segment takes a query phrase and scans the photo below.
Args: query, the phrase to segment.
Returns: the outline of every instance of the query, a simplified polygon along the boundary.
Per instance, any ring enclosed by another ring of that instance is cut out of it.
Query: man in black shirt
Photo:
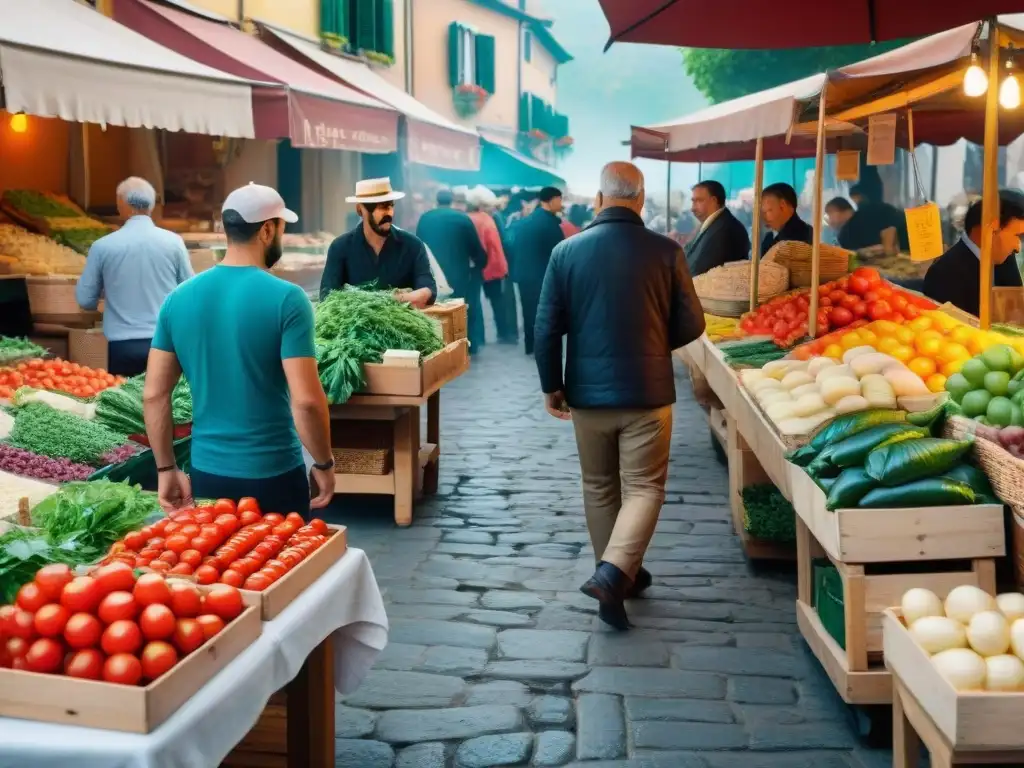
[[[802,220],[796,211],[798,202],[796,192],[791,185],[782,182],[770,185],[763,190],[761,204],[764,220],[771,231],[762,239],[761,257],[765,256],[772,246],[782,241],[796,241],[812,244],[813,232],[811,226]]]
[[[964,231],[959,240],[930,266],[924,280],[924,294],[938,303],[949,302],[973,316],[978,316],[980,300],[980,256],[982,204],[980,199],[969,208],[964,220]],[[1019,193],[1003,190],[1000,194],[998,227],[992,241],[993,287],[1021,287],[1023,281],[1014,255],[1020,248],[1020,239],[1024,231],[1024,202]]]
[[[359,286],[373,282],[380,290],[396,290],[396,299],[421,309],[433,303],[438,292],[423,242],[411,233],[393,227],[394,201],[404,198],[404,193],[392,190],[389,178],[358,181],[355,195],[347,198],[345,202],[356,203],[356,210],[361,220],[355,228],[335,239],[329,248],[320,290],[321,301],[332,291],[348,285]]]

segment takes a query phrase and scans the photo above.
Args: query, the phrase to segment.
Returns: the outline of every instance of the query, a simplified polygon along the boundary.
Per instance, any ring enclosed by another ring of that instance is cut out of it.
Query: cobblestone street
[[[443,391],[441,485],[439,496],[419,504],[412,528],[395,529],[388,504],[364,501],[345,503],[336,517],[350,526],[350,543],[367,551],[384,595],[391,624],[390,643],[359,690],[337,706],[337,765],[347,768],[484,768],[488,766],[585,766],[595,768],[878,768],[892,764],[890,753],[860,747],[852,718],[798,635],[794,614],[795,576],[786,569],[755,573],[746,562],[729,523],[726,470],[714,459],[703,414],[692,400],[689,383],[681,375],[667,500],[646,562],[655,586],[626,606],[635,630],[616,634],[597,621],[596,604],[577,591],[594,567],[583,515],[572,426],[549,417],[542,408],[533,361],[519,349],[490,346],[474,362],[470,372]]]

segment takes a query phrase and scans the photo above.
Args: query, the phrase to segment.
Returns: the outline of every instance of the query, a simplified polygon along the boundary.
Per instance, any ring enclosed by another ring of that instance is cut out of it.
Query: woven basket
[[[812,246],[798,241],[784,241],[772,247],[764,257],[764,260],[788,267],[789,271],[790,287],[808,287],[811,283],[812,254],[813,250]],[[820,270],[820,282],[826,282],[840,278],[848,273],[852,252],[832,245],[821,244],[819,256]]]
[[[978,464],[988,477],[998,497],[1019,512],[1024,514],[1024,460],[1017,459],[999,445],[987,439],[978,438],[974,440],[973,455]],[[945,437],[961,440],[975,435],[977,424],[972,420],[957,416],[947,418],[944,428]]]
[[[694,278],[693,282],[697,295],[701,300],[722,301],[748,301],[750,295],[751,261],[737,261],[722,265]],[[786,290],[790,281],[789,270],[783,265],[771,262],[762,262],[759,269],[758,292],[759,300],[767,300]]]
[[[332,448],[332,453],[335,463],[334,473],[339,474],[351,474],[383,476],[391,472],[391,452],[386,449],[373,449],[339,448]]]
[[[71,329],[68,335],[69,352],[68,357],[71,362],[97,369],[107,370],[108,366],[108,342],[100,329]]]

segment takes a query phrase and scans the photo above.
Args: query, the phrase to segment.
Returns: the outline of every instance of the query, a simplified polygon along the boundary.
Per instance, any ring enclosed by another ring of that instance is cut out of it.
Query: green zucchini
[[[893,487],[880,487],[870,491],[859,500],[858,506],[864,508],[903,508],[960,505],[971,505],[977,503],[976,493],[965,483],[943,477],[929,477]]]
[[[870,491],[877,487],[877,481],[870,477],[862,467],[850,467],[842,472],[832,485],[826,501],[826,509],[833,510],[858,506],[862,497]]]
[[[987,476],[983,471],[968,463],[961,463],[943,473],[942,477],[967,484],[975,492],[977,503],[1002,504],[995,492]]]
[[[907,415],[903,410],[874,409],[840,416],[836,418],[814,436],[809,445],[816,451],[820,452],[828,445],[845,439],[872,427],[887,423],[902,423],[906,421]]]
[[[894,423],[873,427],[835,444],[829,455],[829,462],[838,467],[862,467],[869,452],[878,447],[906,439],[918,439],[928,437],[930,433],[926,428],[912,426],[908,424]]]
[[[945,420],[946,408],[947,400],[937,404],[927,411],[907,414],[907,422],[913,425],[928,428],[934,433],[940,430]]]
[[[973,444],[972,440],[960,441],[936,438],[921,438],[902,442],[874,449],[868,455],[864,465],[867,473],[882,485],[890,487],[899,486],[918,480],[941,475],[958,464],[971,448]]]
[[[814,480],[817,486],[828,495],[831,489],[838,479],[838,477],[834,477],[830,478],[818,478]]]

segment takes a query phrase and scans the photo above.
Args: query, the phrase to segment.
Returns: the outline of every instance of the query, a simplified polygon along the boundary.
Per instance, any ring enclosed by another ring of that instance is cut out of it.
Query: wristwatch
[[[335,466],[335,461],[332,455],[329,461],[322,463],[315,463],[311,466],[316,469],[322,471],[327,471],[332,470]]]

